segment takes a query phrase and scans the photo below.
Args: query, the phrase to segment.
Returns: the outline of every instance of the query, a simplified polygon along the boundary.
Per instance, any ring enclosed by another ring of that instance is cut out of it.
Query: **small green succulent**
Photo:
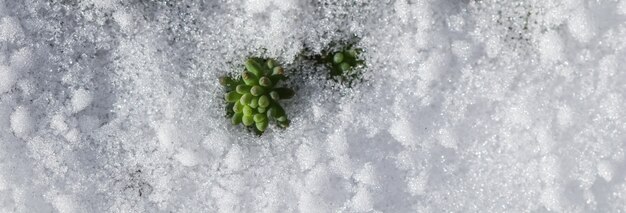
[[[322,52],[322,54],[314,57],[318,62],[326,65],[330,70],[329,77],[335,80],[346,83],[349,85],[353,84],[354,80],[361,80],[362,75],[360,67],[365,65],[365,61],[358,57],[362,50],[354,47],[356,42],[355,41],[345,44],[335,43],[330,46],[339,46],[340,48],[329,49]]]
[[[344,76],[354,74],[353,70],[356,67],[363,64],[365,61],[358,59],[358,54],[360,50],[350,47],[350,48],[329,53],[326,58],[333,60],[329,60],[331,69],[330,75],[334,76]]]
[[[284,70],[274,59],[248,58],[245,63],[246,70],[241,74],[241,78],[221,77],[220,82],[226,89],[225,99],[228,103],[226,108],[227,116],[231,117],[231,121],[233,125],[237,125],[241,123],[245,126],[249,127],[259,134],[262,134],[268,126],[270,120],[275,120],[279,127],[285,128],[288,127],[290,122],[283,108],[278,101],[282,99],[289,99],[295,94],[292,89],[281,87],[277,87],[279,82],[285,79]]]

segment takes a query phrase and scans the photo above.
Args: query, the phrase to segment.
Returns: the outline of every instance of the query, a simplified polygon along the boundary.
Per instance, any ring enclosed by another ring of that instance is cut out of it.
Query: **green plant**
[[[355,80],[362,80],[362,71],[361,67],[365,65],[365,61],[358,57],[363,50],[355,47],[356,41],[358,39],[353,39],[353,41],[341,43],[331,43],[331,47],[324,51],[323,51],[321,55],[317,55],[313,57],[318,63],[321,63],[328,67],[329,71],[329,77],[337,81],[348,84],[351,87]]]
[[[265,131],[269,124],[270,120],[275,120],[279,127],[285,128],[288,127],[290,122],[283,108],[278,101],[282,99],[290,99],[295,93],[290,88],[278,87],[280,81],[285,79],[284,70],[274,59],[250,58],[245,61],[245,69],[240,78],[224,77],[220,78],[220,82],[226,89],[225,99],[228,103],[226,108],[227,114],[231,119],[232,125],[237,125],[241,123],[255,131],[256,133],[261,134]]]

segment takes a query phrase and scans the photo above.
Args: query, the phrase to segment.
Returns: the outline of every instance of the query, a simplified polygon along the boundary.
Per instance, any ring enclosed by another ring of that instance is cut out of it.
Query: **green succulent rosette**
[[[226,89],[225,99],[228,104],[226,108],[227,116],[230,117],[233,125],[237,125],[241,124],[254,130],[256,133],[261,134],[267,129],[270,121],[275,121],[279,127],[284,128],[288,127],[290,122],[285,112],[284,108],[280,105],[279,101],[283,99],[289,99],[295,95],[294,90],[287,88],[279,87],[279,82],[285,79],[284,70],[274,59],[250,58],[245,61],[245,69],[239,78],[224,77],[220,78],[220,82]]]
[[[359,57],[363,50],[355,47],[356,39],[354,41],[331,43],[331,47],[323,51],[320,55],[314,56],[317,62],[325,65],[329,70],[329,78],[343,83],[347,83],[351,87],[355,80],[358,81],[362,80],[362,67],[365,66],[365,61]]]
[[[330,76],[348,76],[356,74],[354,71],[357,66],[364,64],[364,61],[359,59],[358,55],[362,50],[350,47],[345,49],[334,52],[330,52],[326,57],[327,63],[331,69]]]

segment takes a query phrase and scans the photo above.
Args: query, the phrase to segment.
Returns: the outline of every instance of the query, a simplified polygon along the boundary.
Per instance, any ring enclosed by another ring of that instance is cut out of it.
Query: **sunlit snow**
[[[0,212],[550,212],[626,212],[626,0],[309,0],[130,0],[0,0]],[[284,131],[272,125],[260,138],[224,117],[223,90],[217,78],[241,72],[248,56],[272,57],[285,64],[289,85],[295,86],[296,96],[283,104],[292,124]],[[338,40],[360,37],[358,47],[364,50],[363,81],[350,88],[326,78],[325,68],[299,60],[303,53],[319,53]]]

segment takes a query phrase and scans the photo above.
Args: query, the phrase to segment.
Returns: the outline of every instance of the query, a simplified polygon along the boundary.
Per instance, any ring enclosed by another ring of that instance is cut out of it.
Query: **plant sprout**
[[[274,59],[250,58],[245,61],[245,69],[239,78],[224,77],[220,78],[220,82],[226,89],[225,99],[228,103],[226,108],[227,114],[231,119],[233,125],[242,124],[253,129],[256,133],[261,134],[266,130],[270,121],[274,120],[280,128],[284,128],[288,127],[290,122],[282,106],[280,105],[279,100],[292,98],[295,92],[291,89],[282,87],[278,87],[280,81],[285,79],[284,70]]]

